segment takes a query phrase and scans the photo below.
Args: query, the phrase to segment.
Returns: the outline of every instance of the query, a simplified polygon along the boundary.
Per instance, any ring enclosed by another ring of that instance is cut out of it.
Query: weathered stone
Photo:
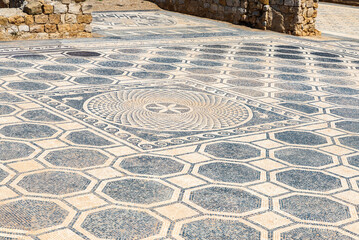
[[[56,24],[45,24],[45,32],[49,33],[53,33],[57,32],[57,28]]]
[[[67,12],[68,10],[68,9],[67,5],[63,4],[59,2],[55,2],[53,5],[54,9],[54,13],[57,14],[63,14]]]
[[[52,24],[59,24],[61,21],[61,15],[57,14],[50,14],[49,17],[49,23]]]
[[[92,28],[90,24],[86,24],[85,27],[84,31],[85,29],[85,32],[92,32]]]
[[[49,33],[49,35],[48,35],[50,39],[57,39],[61,38],[61,34],[59,33]]]
[[[78,23],[84,23],[88,24],[92,22],[92,15],[88,14],[84,15],[77,15],[77,19]]]
[[[0,26],[6,26],[8,23],[8,18],[0,16]]]
[[[42,24],[43,24],[47,23],[49,18],[48,15],[35,15],[35,23]]]
[[[44,4],[43,7],[43,13],[46,14],[52,14],[54,11],[54,6],[53,6],[49,4]]]
[[[88,38],[92,37],[92,34],[88,32],[81,32],[77,34],[77,37],[84,38]]]
[[[30,26],[30,32],[33,33],[40,33],[44,32],[44,25],[32,25],[34,26]]]
[[[81,14],[81,5],[77,3],[70,3],[68,7],[69,10],[68,11],[69,13],[74,14]]]
[[[26,25],[30,25],[34,24],[34,16],[30,15],[26,15],[24,19],[25,19],[25,23]]]
[[[13,16],[8,18],[8,22],[11,24],[19,25],[25,22],[25,21],[24,17],[20,16]]]
[[[33,15],[42,14],[42,4],[38,1],[34,1],[32,2],[31,2],[24,7],[24,12],[28,14]]]
[[[29,32],[30,31],[30,27],[27,25],[19,25],[18,28],[20,32]]]
[[[69,32],[70,30],[70,25],[68,24],[59,24],[58,27],[58,31],[61,33]]]
[[[77,23],[77,16],[74,14],[66,14],[65,17],[65,23]]]
[[[91,14],[93,9],[93,6],[90,4],[85,2],[85,3],[82,4],[82,13],[85,14]]]

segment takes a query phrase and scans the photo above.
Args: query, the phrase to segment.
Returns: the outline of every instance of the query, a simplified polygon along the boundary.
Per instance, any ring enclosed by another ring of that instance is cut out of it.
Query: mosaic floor
[[[104,38],[54,41],[2,43],[0,54],[0,239],[65,240],[113,239],[210,240],[230,239],[257,240],[359,240],[359,43],[353,40],[321,41],[292,37],[274,33],[246,30],[223,23],[161,11],[96,13],[94,28]]]

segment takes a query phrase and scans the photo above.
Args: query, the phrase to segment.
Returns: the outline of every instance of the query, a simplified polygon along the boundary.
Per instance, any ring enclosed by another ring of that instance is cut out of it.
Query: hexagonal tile
[[[309,145],[313,145],[313,146],[327,143],[327,140],[323,137],[316,134],[310,132],[294,131],[282,131],[284,132],[279,132],[274,134],[275,138],[284,142],[291,143],[289,144]]]
[[[40,72],[38,72],[34,73],[28,73],[23,76],[31,80],[41,80],[50,81],[65,80],[66,78],[66,76],[62,74],[56,73]]]
[[[330,113],[334,114],[338,116],[348,118],[359,119],[359,109],[353,108],[336,108],[334,109],[330,109]]]
[[[189,200],[202,208],[210,211],[219,213],[224,214],[234,214],[243,213],[257,209],[261,208],[262,200],[258,197],[248,192],[241,189],[227,187],[213,186],[192,191],[189,196]]]
[[[21,116],[29,120],[35,121],[48,122],[55,122],[64,121],[64,119],[54,114],[42,109],[38,110],[29,110],[22,114]]]
[[[2,115],[6,115],[11,113],[15,111],[16,109],[12,107],[5,105],[0,105],[0,116]]]
[[[213,162],[200,166],[198,170],[198,173],[211,179],[215,181],[227,182],[234,183],[241,183],[252,182],[260,179],[261,172],[242,164],[232,163],[217,162]]]
[[[204,150],[207,153],[219,158],[240,159],[248,159],[258,157],[260,156],[260,150],[254,147],[244,144],[236,143],[222,142],[218,142],[220,143],[215,143],[207,145]]]
[[[286,231],[280,234],[280,239],[291,239],[295,240],[308,239],[313,239],[340,240],[354,240],[354,238],[350,237],[339,232],[331,229],[320,228],[312,227],[299,227],[294,229]]]
[[[27,81],[23,81],[19,82],[10,82],[5,86],[11,89],[28,91],[37,90],[44,90],[50,88],[51,86],[47,84],[43,83]]]
[[[1,92],[0,95],[0,102],[5,102],[9,103],[18,102],[24,101],[23,100],[13,95],[6,92]]]
[[[51,170],[49,171],[44,171],[33,173],[23,176],[18,179],[13,183],[14,187],[18,186],[21,188],[20,191],[45,196],[49,194],[57,196],[62,195],[66,195],[77,192],[82,192],[88,189],[90,185],[91,181],[90,179],[81,175],[77,173],[73,172],[57,171]]]
[[[20,199],[18,200],[11,200],[4,203],[0,205],[0,214],[3,218],[0,218],[0,228],[3,229],[16,231],[20,231],[25,233],[28,232],[35,234],[39,232],[44,231],[48,228],[62,225],[69,222],[74,215],[69,208],[59,202],[55,201],[48,201],[33,199]]]
[[[356,156],[347,157],[347,160],[350,165],[354,166],[359,168],[359,155],[354,155]]]
[[[95,150],[80,148],[65,148],[65,149],[49,151],[44,157],[44,160],[51,164],[55,166],[61,167],[78,168],[84,168],[102,165],[110,158],[99,150]]]
[[[177,235],[178,234],[181,238],[189,240],[195,239],[200,240],[213,240],[217,239],[236,240],[240,238],[243,239],[260,240],[262,233],[251,226],[247,223],[240,220],[227,219],[223,218],[201,218],[203,219],[193,220],[182,225],[180,229],[174,229],[178,231]]]
[[[132,173],[138,174],[151,175],[155,175],[159,176],[181,172],[185,165],[171,158],[152,155],[138,155],[140,156],[131,157],[123,159],[119,164],[119,168],[120,167]]]
[[[298,148],[284,148],[286,149],[281,149],[274,152],[274,157],[294,165],[302,166],[315,167],[319,167],[334,163],[333,162],[333,158],[329,155],[312,149]]]
[[[351,217],[350,212],[348,207],[338,202],[332,200],[325,197],[321,197],[304,195],[294,195],[280,200],[280,209],[302,220],[310,221],[323,222],[333,223],[341,221],[347,219]]]
[[[287,101],[298,101],[302,102],[306,101],[310,101],[314,100],[314,97],[306,94],[301,93],[285,92],[280,92],[275,94],[276,97]]]
[[[35,149],[24,143],[16,142],[4,141],[0,141],[0,160],[3,161],[16,159],[20,158],[24,158],[30,156],[35,150]]]
[[[113,142],[106,139],[90,131],[86,130],[83,130],[81,131],[72,132],[65,138],[73,143],[81,145],[98,146],[98,147],[110,145],[114,144]]]
[[[108,181],[105,185],[101,192],[106,195],[115,200],[115,201],[133,204],[151,204],[170,200],[174,194],[175,191],[167,185],[164,185],[162,182],[153,180],[146,179],[130,178],[126,178],[124,179]]]
[[[141,239],[159,236],[165,234],[168,228],[168,224],[162,220],[145,211],[132,209],[125,209],[114,207],[94,211],[80,217],[80,220],[84,219],[82,222],[78,221],[74,226],[86,235],[90,234],[99,239]]]
[[[0,133],[7,137],[16,138],[28,139],[32,139],[50,137],[54,135],[57,131],[51,127],[44,125],[36,124],[25,123],[21,124],[9,125],[0,129]]]
[[[339,178],[317,171],[311,171],[295,169],[280,172],[275,175],[277,180],[282,183],[297,189],[315,191],[324,192],[340,188],[342,185],[341,181]]]
[[[345,130],[351,132],[355,133],[359,133],[359,122],[357,121],[343,121],[335,123],[335,125],[337,128]]]
[[[344,145],[352,148],[357,149],[359,150],[359,136],[347,136],[349,137],[345,137],[339,138],[339,142]]]

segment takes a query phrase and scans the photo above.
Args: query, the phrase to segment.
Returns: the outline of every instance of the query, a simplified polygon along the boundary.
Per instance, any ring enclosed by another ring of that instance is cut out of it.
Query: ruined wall
[[[65,0],[59,1],[55,0],[35,1],[34,0],[23,6],[23,11],[19,8],[0,8],[0,40],[27,39],[44,39],[63,38],[86,37],[92,37],[92,30],[90,24],[92,21],[92,6],[86,3],[85,0]]]
[[[151,0],[162,8],[173,11],[214,19],[227,21],[236,24],[241,24],[256,28],[265,29],[301,36],[318,35],[319,33],[315,28],[315,18],[317,14],[318,0]]]

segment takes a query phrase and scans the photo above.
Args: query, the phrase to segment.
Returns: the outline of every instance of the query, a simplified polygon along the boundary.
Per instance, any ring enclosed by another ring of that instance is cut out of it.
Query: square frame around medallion
[[[175,84],[171,81],[149,81],[145,83],[121,84],[114,86],[80,88],[63,91],[46,91],[26,95],[46,107],[98,130],[106,132],[116,138],[122,139],[133,146],[144,150],[161,148],[169,146],[176,146],[226,138],[230,136],[240,136],[282,128],[314,123],[319,120],[279,107],[275,107],[270,104],[249,98],[242,95],[226,91],[185,80],[177,80]]]

